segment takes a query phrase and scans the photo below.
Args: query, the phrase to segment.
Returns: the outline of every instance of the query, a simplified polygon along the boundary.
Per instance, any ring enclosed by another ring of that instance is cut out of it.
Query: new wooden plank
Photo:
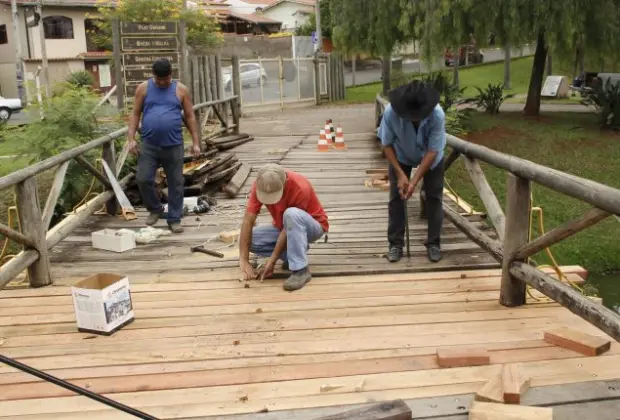
[[[583,354],[587,356],[597,356],[609,350],[611,342],[608,339],[595,336],[588,334],[569,328],[562,328],[544,332],[544,336],[546,341],[551,343]]]
[[[524,376],[519,365],[515,364],[505,364],[502,369],[502,377],[503,399],[505,403],[512,404],[520,404],[522,396],[530,386],[530,378]]]
[[[504,404],[503,385],[502,375],[493,375],[491,379],[486,382],[476,393],[474,398],[476,401],[496,403]]]
[[[447,368],[451,367],[474,366],[485,365],[490,363],[490,355],[486,349],[475,347],[462,347],[458,348],[438,348],[436,353],[437,359],[437,364],[441,367]]]

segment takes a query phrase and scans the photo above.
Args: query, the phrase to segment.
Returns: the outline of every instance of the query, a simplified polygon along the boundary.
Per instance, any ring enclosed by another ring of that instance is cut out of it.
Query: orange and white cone
[[[329,151],[329,145],[326,139],[326,135],[325,130],[320,130],[320,135],[319,137],[317,150],[323,152]]]
[[[334,148],[337,149],[342,150],[346,149],[346,144],[345,146],[343,131],[342,129],[339,125],[336,129],[336,134]]]
[[[334,140],[330,131],[330,128],[328,124],[326,124],[325,127],[324,131],[326,140],[328,145],[332,145],[334,141]]]

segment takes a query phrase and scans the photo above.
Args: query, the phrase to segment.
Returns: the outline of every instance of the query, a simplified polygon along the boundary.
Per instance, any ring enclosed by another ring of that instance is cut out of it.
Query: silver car
[[[4,122],[8,121],[13,113],[17,113],[24,108],[20,99],[7,99],[0,96],[0,121]]]

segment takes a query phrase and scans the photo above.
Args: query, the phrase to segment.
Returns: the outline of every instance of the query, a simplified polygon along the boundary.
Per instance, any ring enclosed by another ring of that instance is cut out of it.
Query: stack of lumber
[[[390,186],[389,182],[388,171],[387,169],[371,169],[366,171],[370,176],[364,183],[366,187],[373,188],[378,188],[385,191],[389,191]]]
[[[241,133],[239,134],[227,135],[223,137],[219,137],[207,140],[206,141],[208,148],[214,148],[221,151],[228,150],[246,143],[253,140],[254,138],[247,134]]]

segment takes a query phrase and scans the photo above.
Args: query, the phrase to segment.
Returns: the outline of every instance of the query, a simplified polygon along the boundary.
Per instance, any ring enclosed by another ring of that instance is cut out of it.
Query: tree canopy
[[[332,39],[332,28],[330,0],[320,0],[320,15],[322,37],[328,39]],[[316,13],[312,13],[306,23],[296,29],[296,35],[303,36],[310,36],[316,29]]]

